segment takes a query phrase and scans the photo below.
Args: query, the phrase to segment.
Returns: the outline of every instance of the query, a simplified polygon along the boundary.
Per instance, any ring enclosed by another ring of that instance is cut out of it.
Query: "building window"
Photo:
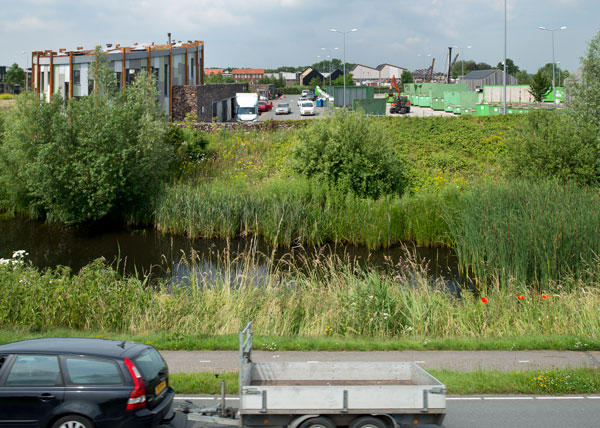
[[[80,83],[80,70],[74,70],[73,73],[73,84],[75,85],[79,85]]]

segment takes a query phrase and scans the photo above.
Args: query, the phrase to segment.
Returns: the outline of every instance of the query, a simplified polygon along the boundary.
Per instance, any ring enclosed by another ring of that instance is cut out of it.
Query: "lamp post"
[[[461,77],[464,77],[464,49],[463,47],[455,46],[453,47],[461,50]],[[465,49],[469,49],[473,46],[469,45],[465,47],[467,48]]]
[[[359,30],[355,29],[357,28],[350,30],[341,30],[331,29],[332,32],[342,33],[343,35],[343,79],[344,83],[343,92],[343,104],[344,108],[346,107],[345,98],[346,88],[345,69],[346,65],[345,56],[345,43],[346,33],[355,32]]]
[[[568,27],[564,26],[553,29],[549,29],[542,26],[538,28],[545,31],[550,31],[552,35],[552,66],[553,76],[552,80],[553,86],[552,85],[553,91],[553,103],[556,104],[555,80],[555,60],[554,39],[554,32],[562,30],[564,30]]]
[[[561,74],[560,61],[557,61],[556,64],[557,64],[559,77],[558,82],[558,87],[559,87],[563,86],[561,84]]]
[[[507,104],[506,100],[507,96],[506,81],[506,69],[507,47],[507,2],[508,1],[504,0],[504,51],[503,74],[503,115],[507,114],[506,109],[507,111],[506,104]]]
[[[26,83],[25,81],[26,85],[25,91],[26,90],[27,92],[28,88],[28,60],[27,53],[28,52],[24,51],[19,52],[24,55],[25,55],[26,60],[25,77]]]
[[[329,53],[328,58],[330,58],[329,61],[329,68],[330,86],[332,83],[331,79],[332,67],[332,53],[331,49],[329,49],[322,47],[321,50],[323,50]],[[338,50],[340,48],[336,47],[332,49],[334,50]]]

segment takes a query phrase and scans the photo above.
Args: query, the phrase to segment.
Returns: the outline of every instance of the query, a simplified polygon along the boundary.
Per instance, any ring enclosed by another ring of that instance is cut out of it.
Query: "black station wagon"
[[[155,427],[172,415],[174,392],[169,386],[168,369],[164,360],[152,346],[144,344],[111,340],[76,338],[49,338],[20,341],[0,346],[0,427],[83,428]]]

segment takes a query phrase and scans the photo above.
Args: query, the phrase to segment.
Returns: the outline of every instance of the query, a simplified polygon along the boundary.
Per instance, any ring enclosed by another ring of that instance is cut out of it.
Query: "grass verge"
[[[446,370],[429,370],[429,373],[445,384],[448,389],[448,394],[459,395],[486,394],[524,394],[547,395],[576,394],[594,394],[600,392],[600,369],[569,369],[534,371],[524,371],[504,372],[488,370],[481,370],[470,372],[458,372]],[[213,373],[201,372],[203,373],[179,373],[170,375],[170,383],[178,394],[220,394],[220,380],[225,378],[228,394],[234,394],[238,392],[238,374],[234,372],[223,373],[219,375],[221,379],[217,379]]]
[[[345,338],[333,336],[323,337],[296,337],[258,336],[254,335],[254,350],[269,351],[393,351],[410,350],[424,351],[433,350],[469,351],[486,350],[550,350],[593,351],[600,350],[600,339],[580,336],[525,336],[498,338],[471,338],[467,337],[437,338],[416,337],[393,340],[375,340],[366,337],[358,338]],[[184,351],[199,350],[237,350],[239,346],[239,336],[235,334],[215,336],[183,335],[175,333],[161,332],[130,334],[111,332],[100,332],[65,329],[55,329],[39,332],[8,328],[0,331],[0,344],[33,338],[50,337],[90,337],[132,341],[148,343],[161,350],[180,350]]]

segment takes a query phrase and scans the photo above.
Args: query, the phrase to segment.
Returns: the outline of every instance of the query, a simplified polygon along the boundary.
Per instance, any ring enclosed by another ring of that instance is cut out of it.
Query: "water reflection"
[[[191,274],[190,261],[194,261],[195,275],[202,274],[205,284],[221,280],[236,286],[243,277],[259,286],[266,286],[271,268],[275,267],[281,271],[297,269],[310,269],[315,260],[324,260],[334,255],[349,265],[369,266],[384,269],[388,269],[402,263],[406,258],[407,247],[413,255],[411,259],[425,264],[428,275],[445,283],[452,289],[465,282],[458,272],[456,255],[450,249],[406,246],[400,246],[374,251],[361,247],[330,245],[319,247],[275,249],[262,240],[238,239],[230,240],[194,239],[162,234],[152,229],[105,229],[85,227],[66,227],[46,224],[26,219],[0,219],[0,258],[9,258],[14,250],[25,249],[29,254],[28,258],[38,268],[53,268],[59,265],[68,266],[75,272],[95,259],[102,257],[116,266],[119,259],[119,268],[127,273],[148,274],[170,279],[175,282],[188,281]]]

